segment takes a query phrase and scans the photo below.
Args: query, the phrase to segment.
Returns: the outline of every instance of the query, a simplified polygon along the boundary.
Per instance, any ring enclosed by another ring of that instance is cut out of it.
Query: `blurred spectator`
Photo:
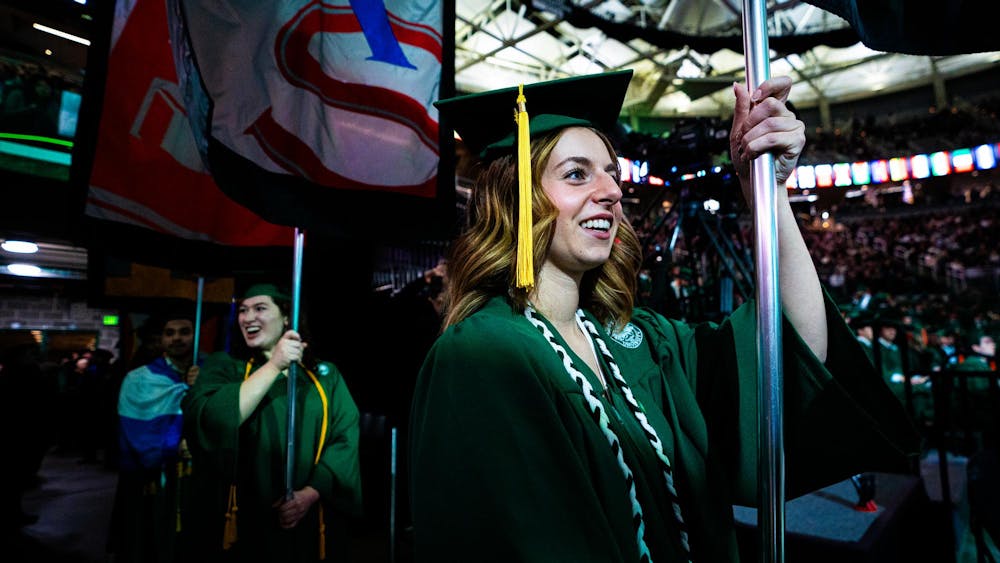
[[[21,501],[24,491],[33,484],[48,444],[43,433],[45,419],[47,412],[47,400],[42,379],[39,350],[36,343],[14,346],[0,353],[0,425],[4,447],[8,453],[5,457],[7,469],[5,478],[0,481],[0,515],[4,531],[31,524],[38,520],[38,515],[27,514],[23,511]]]
[[[958,364],[959,358],[958,350],[955,344],[955,335],[953,330],[948,328],[942,328],[930,333],[930,339],[928,348],[929,354],[928,363],[932,371],[940,371],[944,369],[948,369]]]
[[[99,462],[98,451],[104,440],[108,424],[107,419],[114,411],[107,402],[105,390],[110,383],[111,364],[113,357],[112,351],[105,349],[98,349],[89,353],[87,365],[79,375],[78,398],[80,402],[78,406],[79,416],[75,423],[78,431],[78,444],[82,463],[95,463]]]
[[[873,345],[874,341],[873,322],[873,315],[867,312],[863,312],[851,317],[849,316],[847,320],[850,327],[854,329],[857,339],[868,356],[874,363],[874,358]]]
[[[995,361],[996,345],[992,336],[986,333],[979,331],[972,331],[966,335],[966,340],[968,348],[967,353],[960,365],[964,369],[971,371],[996,371]]]

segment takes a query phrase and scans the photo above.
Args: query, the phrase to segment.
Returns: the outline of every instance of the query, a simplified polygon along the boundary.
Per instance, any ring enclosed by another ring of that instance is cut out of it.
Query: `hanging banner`
[[[141,227],[170,236],[236,246],[288,246],[293,239],[291,229],[270,223],[230,199],[219,189],[200,156],[180,89],[169,37],[167,11],[163,0],[122,0],[116,6],[102,112],[85,211],[87,216]]]
[[[183,31],[177,35],[189,41],[190,51],[179,55],[180,65],[188,74],[185,91],[196,92],[202,88],[209,107],[206,130],[208,163],[220,186],[231,196],[270,221],[309,229],[349,224],[351,215],[331,213],[354,204],[381,204],[377,213],[382,217],[388,207],[406,206],[413,200],[432,200],[437,197],[440,147],[437,109],[431,104],[439,97],[444,47],[442,2],[434,1],[391,0],[234,2],[187,0],[180,2]]]

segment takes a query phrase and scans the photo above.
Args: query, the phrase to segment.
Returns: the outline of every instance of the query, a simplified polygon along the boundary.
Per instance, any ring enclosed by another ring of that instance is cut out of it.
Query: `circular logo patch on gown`
[[[636,349],[641,345],[643,338],[643,333],[638,327],[631,323],[627,323],[619,332],[611,332],[611,338],[623,347],[630,349]]]

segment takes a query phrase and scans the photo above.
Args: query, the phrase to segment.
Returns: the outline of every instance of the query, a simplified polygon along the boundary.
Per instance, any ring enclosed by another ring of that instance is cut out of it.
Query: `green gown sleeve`
[[[919,450],[919,437],[902,407],[889,390],[830,299],[826,298],[829,340],[827,362],[818,361],[787,320],[783,320],[784,424],[787,497],[792,498],[865,471],[906,471]],[[682,412],[681,421],[699,419],[694,414],[685,417],[683,411],[699,410],[704,420],[704,445],[709,464],[721,467],[731,488],[733,503],[752,506],[757,503],[757,433],[758,417],[754,303],[744,304],[720,325],[707,324],[691,326],[639,309],[635,321],[651,336],[673,407]],[[688,432],[697,435],[699,428],[688,428]]]
[[[183,399],[182,405],[186,434],[200,451],[211,454],[208,459],[217,465],[214,469],[230,475],[231,469],[217,464],[229,465],[234,463],[239,441],[239,391],[244,375],[240,368],[246,364],[232,358],[223,351],[208,356],[202,366],[196,383]]]
[[[411,498],[415,529],[415,552],[420,561],[468,561],[609,563],[638,560],[633,535],[614,527],[620,523],[609,522],[593,482],[602,479],[581,453],[588,443],[605,450],[609,447],[587,435],[594,423],[581,418],[566,399],[570,395],[540,373],[538,354],[532,354],[530,326],[488,322],[472,316],[444,333],[429,352],[418,378],[411,423]],[[631,537],[627,545],[619,545],[616,537]],[[625,502],[623,492],[612,496]]]
[[[329,426],[325,443],[319,459],[309,480],[309,485],[317,490],[323,500],[341,512],[351,515],[360,515],[362,502],[359,451],[359,412],[340,372],[331,364],[325,363],[330,372],[326,377],[330,377],[332,381],[329,391]]]

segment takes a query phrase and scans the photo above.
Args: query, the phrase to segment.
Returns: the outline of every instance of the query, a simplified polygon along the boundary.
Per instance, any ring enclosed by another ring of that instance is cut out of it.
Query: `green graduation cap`
[[[263,296],[269,296],[276,300],[291,301],[291,296],[286,292],[282,290],[273,284],[267,283],[258,283],[249,287],[243,295],[242,299],[245,300],[252,297]]]
[[[929,332],[940,337],[943,336],[955,336],[955,330],[950,327],[945,326],[943,327],[935,327]]]
[[[856,330],[863,327],[872,327],[876,320],[876,315],[870,311],[864,310],[855,312],[849,316],[849,325]]]
[[[627,70],[581,76],[523,85],[523,93],[530,118],[530,137],[535,138],[542,134],[571,126],[593,126],[605,132],[611,131],[617,122],[633,70]],[[442,115],[457,132],[470,151],[483,157],[494,157],[509,153],[516,147],[517,129],[514,117],[520,87],[516,86],[441,100],[434,103]]]
[[[877,308],[875,320],[878,325],[883,326],[901,328],[905,326],[903,320],[903,313],[898,308],[889,306]]]
[[[518,165],[518,231],[516,287],[529,289],[534,286],[532,239],[530,139],[571,126],[593,127],[606,132],[612,131],[618,118],[632,74],[630,70],[580,76],[512,87],[441,100],[434,103],[440,112],[442,121],[452,126],[472,153],[489,160],[505,155],[516,154]]]

